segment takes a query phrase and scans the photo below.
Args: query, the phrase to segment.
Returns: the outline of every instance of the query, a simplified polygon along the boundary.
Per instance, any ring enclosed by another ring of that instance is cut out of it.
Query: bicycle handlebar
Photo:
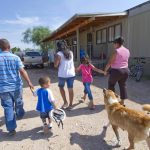
[[[145,59],[144,57],[134,57],[134,59],[142,60],[146,60]]]

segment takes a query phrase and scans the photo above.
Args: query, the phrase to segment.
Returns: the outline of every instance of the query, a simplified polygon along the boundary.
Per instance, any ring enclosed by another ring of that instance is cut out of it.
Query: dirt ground
[[[74,103],[74,109],[71,111],[66,111],[67,117],[64,123],[64,129],[59,128],[54,121],[53,126],[53,130],[48,135],[44,135],[42,131],[42,124],[39,115],[39,113],[35,111],[36,103],[37,101],[35,97],[33,97],[28,87],[24,83],[24,107],[26,111],[25,117],[17,122],[17,134],[13,137],[8,137],[4,122],[3,111],[0,107],[0,150],[112,150],[121,150],[128,146],[129,143],[127,137],[127,132],[120,130],[119,132],[121,137],[122,145],[120,148],[115,146],[116,139],[111,127],[107,131],[103,130],[103,126],[108,122],[107,115],[104,106],[102,88],[107,87],[107,77],[99,76],[94,77],[94,82],[92,86],[93,96],[94,94],[94,100],[96,104],[96,108],[93,112],[87,108],[88,98],[85,103],[80,103],[80,98],[83,93],[83,87],[80,76],[77,76],[74,87],[75,94]],[[141,104],[150,103],[150,81],[146,80],[142,80],[141,82],[137,83],[132,79],[128,79],[128,88],[129,100],[126,101],[126,105],[131,108],[141,110]],[[52,83],[51,88],[60,106],[62,105],[62,99],[59,92],[57,80],[57,75],[56,71],[48,69],[29,69],[28,72],[30,77],[36,88],[38,88],[38,78],[44,75],[47,75],[51,77]],[[148,148],[145,141],[136,144],[136,150],[148,150]],[[103,141],[103,138],[106,133],[106,142]]]

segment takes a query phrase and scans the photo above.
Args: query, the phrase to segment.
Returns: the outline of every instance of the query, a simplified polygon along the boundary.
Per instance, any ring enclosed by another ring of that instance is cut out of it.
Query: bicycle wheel
[[[141,70],[140,69],[137,73],[136,77],[136,81],[139,82],[141,79],[143,75],[143,71]]]
[[[135,72],[137,72],[136,69],[136,65],[131,65],[129,68],[130,71],[129,76],[134,77],[135,77],[137,73]]]

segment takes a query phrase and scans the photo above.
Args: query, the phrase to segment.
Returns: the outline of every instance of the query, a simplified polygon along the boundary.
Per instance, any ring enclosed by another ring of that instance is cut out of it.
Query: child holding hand
[[[33,95],[38,97],[38,100],[36,110],[40,112],[40,118],[41,118],[43,123],[43,127],[44,133],[47,133],[49,129],[53,128],[52,127],[52,123],[51,120],[49,116],[50,111],[54,109],[56,109],[55,100],[53,96],[53,94],[51,90],[49,88],[51,84],[50,82],[50,78],[48,77],[43,77],[39,79],[39,83],[41,87],[42,88],[37,89],[34,93],[35,94]],[[47,120],[48,118],[48,124],[47,122],[46,118]]]
[[[82,75],[82,80],[84,87],[84,96],[81,98],[85,101],[87,94],[90,101],[89,106],[90,109],[95,109],[95,106],[93,100],[93,96],[91,91],[90,86],[93,81],[92,70],[96,71],[96,72],[104,74],[104,71],[103,71],[99,69],[98,69],[90,63],[88,58],[89,57],[85,56],[81,59],[81,63],[82,63],[77,69],[76,67],[76,71],[81,71]]]

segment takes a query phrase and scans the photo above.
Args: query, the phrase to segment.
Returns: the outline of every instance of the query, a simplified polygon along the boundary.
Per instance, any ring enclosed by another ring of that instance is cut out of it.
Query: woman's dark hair
[[[115,39],[113,43],[116,44],[123,45],[124,41],[123,37],[119,37]]]
[[[68,48],[67,42],[65,40],[61,40],[57,42],[58,51],[61,51],[64,55],[64,57],[68,60],[72,59],[71,58],[71,54],[69,49]]]
[[[84,64],[89,64],[90,62],[89,61],[89,57],[87,56],[83,56],[81,59],[81,63]]]

